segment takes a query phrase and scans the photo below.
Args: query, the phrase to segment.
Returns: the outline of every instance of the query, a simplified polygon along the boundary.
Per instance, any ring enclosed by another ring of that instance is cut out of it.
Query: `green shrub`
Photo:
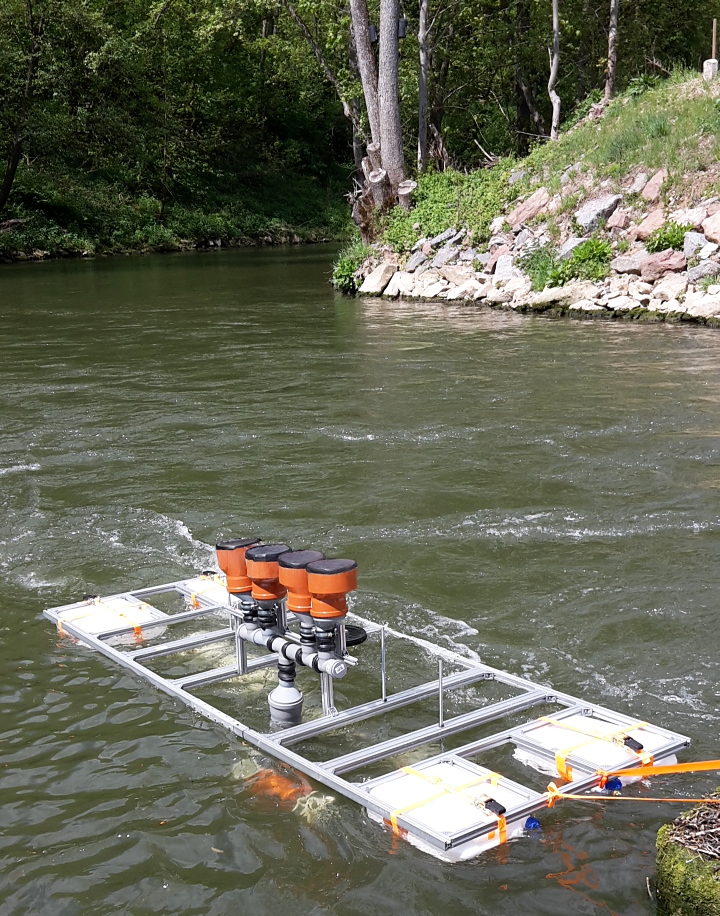
[[[551,272],[557,268],[559,262],[557,251],[549,245],[536,248],[518,259],[518,266],[531,278],[532,290],[541,291],[549,284]]]
[[[332,282],[335,288],[344,293],[353,294],[358,290],[355,278],[355,273],[370,253],[370,249],[357,239],[341,250],[334,264],[332,278]]]
[[[533,290],[541,290],[548,286],[561,286],[572,280],[588,280],[596,282],[607,276],[613,253],[610,242],[596,238],[591,238],[576,247],[569,258],[561,259],[555,249],[548,246],[536,249],[519,259],[519,266],[530,276]]]
[[[684,239],[685,233],[692,230],[692,226],[680,225],[671,221],[656,230],[650,235],[645,244],[646,250],[652,253],[663,251],[671,248],[677,250],[682,250],[684,245]]]

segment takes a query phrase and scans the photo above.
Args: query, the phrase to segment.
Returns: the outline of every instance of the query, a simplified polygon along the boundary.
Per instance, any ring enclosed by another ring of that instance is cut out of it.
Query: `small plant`
[[[355,277],[356,272],[370,253],[370,249],[357,239],[340,251],[333,267],[332,284],[338,290],[347,294],[354,294],[357,290],[357,285]]]
[[[562,286],[572,280],[588,280],[596,282],[604,278],[608,272],[613,253],[610,242],[596,238],[591,238],[576,247],[568,259],[560,259],[556,250],[548,246],[536,249],[520,260],[520,266],[530,277],[533,289],[541,290],[548,286]]]
[[[698,286],[703,292],[708,293],[709,287],[718,283],[718,277],[712,276],[705,276],[700,279]]]
[[[591,238],[577,246],[573,251],[572,255],[566,262],[570,272],[570,278],[597,281],[607,276],[610,262],[613,256],[612,246],[609,241],[597,238]]]
[[[627,238],[622,238],[618,240],[617,246],[617,250],[619,254],[623,254],[629,250],[630,244]]]
[[[534,249],[517,260],[520,267],[528,276],[531,280],[533,290],[540,291],[544,289],[550,281],[550,276],[558,264],[557,250],[549,246],[543,246]]]
[[[632,97],[638,97],[653,89],[657,88],[659,81],[657,77],[643,74],[631,79],[627,94]]]
[[[663,251],[671,248],[675,250],[682,250],[684,245],[684,239],[685,233],[692,230],[691,226],[680,225],[671,221],[654,231],[649,237],[646,242],[646,250],[652,253]]]

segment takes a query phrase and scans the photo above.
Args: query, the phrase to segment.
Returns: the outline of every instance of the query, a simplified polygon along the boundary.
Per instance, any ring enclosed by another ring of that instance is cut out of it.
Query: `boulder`
[[[447,300],[461,300],[474,299],[476,294],[480,291],[481,285],[476,279],[471,278],[461,284],[447,294]]]
[[[448,291],[450,285],[444,280],[437,280],[437,281],[423,288],[422,294],[422,298],[429,299],[438,298],[440,294]]]
[[[438,268],[457,258],[458,250],[459,249],[449,244],[439,250],[431,263],[431,267]]]
[[[534,295],[529,303],[534,307],[564,302],[574,302],[585,298],[590,299],[594,298],[597,291],[594,284],[590,282],[577,282],[561,287],[550,287]]]
[[[582,205],[575,213],[575,219],[579,226],[585,233],[589,233],[598,228],[601,220],[606,219],[611,216],[618,206],[622,199],[621,195],[605,195],[605,196],[591,200]]]
[[[570,257],[574,249],[579,245],[587,241],[587,238],[581,237],[571,237],[559,248],[559,257],[562,259],[566,259]]]
[[[455,285],[459,285],[470,279],[474,279],[475,275],[474,270],[469,266],[445,266],[440,268],[439,272],[440,276],[444,278],[450,283]]]
[[[669,215],[669,219],[679,225],[692,227],[693,229],[697,229],[701,227],[703,221],[707,218],[708,214],[707,208],[703,206],[699,206],[695,208],[689,208],[679,209],[673,212]]]
[[[644,199],[648,201],[653,202],[659,199],[663,183],[668,177],[666,169],[660,169],[647,183],[641,192]]]
[[[693,296],[688,296],[683,306],[684,312],[696,318],[710,318],[720,313],[720,296],[715,296],[707,295],[700,293]]]
[[[513,227],[517,226],[534,218],[549,204],[551,198],[549,193],[545,187],[541,187],[534,192],[527,200],[515,207],[507,217],[507,222]]]
[[[653,293],[654,298],[667,302],[678,298],[685,293],[688,287],[688,279],[686,274],[670,274],[660,281],[655,287]]]
[[[664,225],[665,221],[665,216],[662,209],[658,208],[650,213],[640,224],[635,231],[636,238],[643,240],[647,239],[651,234]]]
[[[527,174],[525,170],[520,169],[512,172],[511,173],[508,180],[509,185],[512,186],[522,179]]]
[[[510,280],[513,276],[514,262],[513,257],[509,254],[504,254],[497,259],[496,263],[494,276],[496,281]]]
[[[632,297],[627,295],[621,295],[608,301],[607,307],[615,311],[631,311],[640,307],[641,307],[640,303]]]
[[[628,210],[620,208],[618,208],[609,218],[606,224],[606,229],[615,229],[622,230],[627,229],[630,224],[630,215]]]
[[[704,220],[702,224],[702,229],[704,234],[708,240],[716,243],[720,242],[720,210],[718,212]]]
[[[687,261],[683,254],[672,249],[668,249],[664,251],[650,255],[646,258],[641,267],[641,275],[646,281],[654,282],[662,278],[666,273],[671,272],[684,271],[687,266]]]
[[[433,238],[429,240],[429,244],[432,248],[436,248],[448,241],[457,234],[455,228],[449,228]]]
[[[397,271],[393,276],[384,291],[383,296],[389,298],[396,298],[398,295],[403,296],[407,296],[411,295],[416,282],[416,276],[405,271]]]
[[[504,289],[490,288],[487,292],[485,299],[489,304],[498,304],[510,302],[513,298],[513,294],[511,291]]]
[[[458,261],[468,262],[472,263],[472,262],[477,256],[476,249],[471,247],[462,251],[461,251],[458,257]]]
[[[409,259],[405,268],[407,272],[413,272],[422,264],[427,260],[427,256],[419,249],[413,253]]]
[[[703,261],[709,259],[717,250],[718,252],[719,245],[713,242],[708,242],[697,252],[697,256],[699,260]]]
[[[714,277],[720,275],[720,264],[712,260],[708,260],[690,269],[687,274],[688,284],[695,284],[705,277]]]
[[[628,190],[628,193],[633,194],[640,194],[645,187],[648,181],[648,174],[644,172],[640,172],[635,178],[632,184]]]
[[[506,222],[505,217],[501,215],[494,218],[491,222],[489,228],[491,235],[495,235],[503,231]]]
[[[488,251],[492,251],[494,248],[506,245],[508,245],[508,238],[503,235],[493,235],[490,239],[488,243]]]
[[[606,312],[606,308],[602,305],[596,303],[586,299],[582,299],[570,305],[570,309],[587,312]]]
[[[377,266],[365,279],[358,292],[363,295],[373,295],[377,296],[382,294],[397,270],[397,266],[392,263],[384,262]]]
[[[412,247],[411,252],[414,253],[419,250],[422,250],[423,246],[430,241],[424,237],[418,240]]]
[[[703,233],[693,231],[685,233],[683,252],[686,258],[689,259],[693,257],[696,251],[704,247],[708,241]]]
[[[510,254],[510,248],[506,244],[495,248],[491,254],[485,266],[485,272],[492,274],[500,257]]]
[[[534,239],[534,234],[531,230],[527,229],[523,229],[518,235],[515,239],[514,244],[515,249],[518,250],[522,249],[528,242]]]
[[[640,274],[643,262],[649,257],[648,252],[642,252],[627,256],[620,256],[614,259],[611,263],[611,269],[619,274]]]

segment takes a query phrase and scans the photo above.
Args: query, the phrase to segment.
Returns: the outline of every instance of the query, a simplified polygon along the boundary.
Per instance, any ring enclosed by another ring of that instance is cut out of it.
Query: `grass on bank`
[[[600,120],[588,121],[565,131],[557,142],[543,142],[523,160],[502,159],[494,168],[465,173],[457,171],[431,172],[419,177],[412,212],[396,207],[383,219],[379,239],[403,255],[420,238],[436,235],[450,227],[470,229],[474,246],[488,241],[490,222],[516,201],[544,184],[551,194],[563,194],[558,214],[547,221],[551,238],[560,234],[555,220],[573,211],[586,191],[582,185],[609,191],[619,190],[627,177],[643,170],[651,174],[664,166],[670,175],[663,187],[663,197],[692,194],[691,187],[700,187],[703,195],[720,193],[720,170],[716,167],[720,154],[720,80],[708,85],[694,72],[679,70],[663,82],[641,76],[632,81],[628,91],[613,102]],[[593,278],[606,275],[610,248],[599,249],[597,244],[579,247],[569,261],[560,263],[552,247],[536,257],[539,263],[544,256],[546,266],[537,272],[536,284],[543,270],[548,278],[559,280],[573,276]],[[677,247],[682,228],[670,226],[662,228],[663,237],[651,240],[650,246]],[[575,165],[577,182],[561,182],[561,175]],[[584,114],[597,97],[591,96],[577,114]],[[524,173],[511,185],[509,179],[513,170]],[[341,273],[347,275],[349,254],[343,253],[346,263]],[[577,121],[574,115],[568,125]]]
[[[234,194],[205,195],[199,202],[168,200],[163,213],[160,199],[145,193],[135,197],[126,189],[109,182],[91,181],[76,173],[45,173],[35,168],[19,173],[10,203],[0,217],[0,222],[18,219],[24,221],[18,229],[0,232],[0,259],[12,259],[44,252],[58,256],[152,250],[173,250],[218,240],[224,244],[247,244],[259,241],[285,242],[347,239],[350,233],[350,220],[339,177],[326,188],[309,178],[286,175],[257,175],[247,179]]]

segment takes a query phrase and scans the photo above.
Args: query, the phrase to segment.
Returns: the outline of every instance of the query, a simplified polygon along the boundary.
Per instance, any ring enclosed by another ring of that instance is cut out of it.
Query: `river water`
[[[327,284],[332,251],[319,247],[11,266],[0,272],[0,568],[2,572],[0,666],[0,915],[69,916],[76,914],[460,914],[653,914],[645,877],[654,878],[654,833],[681,808],[655,803],[562,804],[541,816],[544,831],[461,865],[446,865],[391,837],[349,802],[337,800],[317,824],[247,794],[239,775],[250,749],[168,697],[55,633],[40,611],[92,592],[108,593],[175,579],[208,565],[216,538],[249,532],[359,560],[357,610],[509,670],[688,735],[694,740],[686,759],[719,758],[720,333],[695,328],[549,320],[482,311],[470,306],[411,305],[341,298]],[[652,791],[664,795],[703,795],[719,781],[713,774],[656,779]]]

